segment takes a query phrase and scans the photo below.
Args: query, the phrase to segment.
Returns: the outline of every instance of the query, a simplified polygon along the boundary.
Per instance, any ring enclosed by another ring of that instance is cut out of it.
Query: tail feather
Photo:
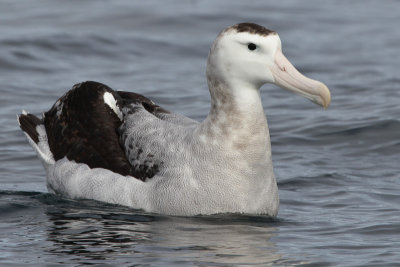
[[[37,126],[43,124],[42,120],[31,114],[27,114],[26,112],[22,112],[24,113],[18,116],[18,118],[19,124],[21,129],[37,144],[39,143],[39,134],[37,131]]]
[[[38,156],[42,161],[46,169],[49,165],[54,164],[54,158],[49,146],[46,133],[45,127],[42,120],[35,116],[24,111],[23,110],[22,114],[17,117],[20,127],[27,137],[28,141],[36,152]]]

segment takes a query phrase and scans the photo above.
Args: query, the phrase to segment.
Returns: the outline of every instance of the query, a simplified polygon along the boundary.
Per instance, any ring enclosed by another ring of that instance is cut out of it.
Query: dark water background
[[[62,265],[147,266],[400,266],[400,29],[400,2],[394,0],[310,1],[127,1],[28,1],[0,0],[0,266],[55,266]],[[46,110],[74,83],[87,80],[101,81],[116,89],[136,91],[149,96],[167,109],[201,120],[206,116],[209,106],[209,96],[204,73],[208,49],[218,32],[230,25],[245,21],[256,22],[277,31],[280,35],[286,56],[305,74],[325,82],[332,91],[332,105],[326,111],[297,96],[270,85],[264,86],[262,96],[270,127],[274,165],[281,196],[280,212],[277,219],[259,216],[220,215],[189,218],[164,216],[91,201],[70,201],[46,193],[44,170],[17,125],[16,116],[22,109],[38,114]]]

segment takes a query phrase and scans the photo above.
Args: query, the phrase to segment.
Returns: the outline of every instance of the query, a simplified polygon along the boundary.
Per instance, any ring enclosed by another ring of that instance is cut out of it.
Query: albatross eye
[[[248,45],[248,49],[252,51],[256,49],[258,47],[253,43],[249,43]]]

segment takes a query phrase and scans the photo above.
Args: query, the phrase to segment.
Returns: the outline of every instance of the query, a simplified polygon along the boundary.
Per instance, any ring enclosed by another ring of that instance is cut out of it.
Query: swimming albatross
[[[260,87],[266,83],[273,83],[300,95],[326,108],[330,102],[330,92],[323,83],[307,78],[298,72],[282,53],[280,37],[275,32],[253,23],[242,23],[231,26],[220,33],[212,45],[209,53],[206,74],[211,97],[211,109],[205,120],[200,123],[183,116],[169,112],[145,97],[131,92],[115,91],[103,84],[95,82],[84,82],[76,85],[56,102],[50,110],[40,119],[24,111],[18,118],[20,126],[43,164],[47,174],[47,185],[50,192],[74,199],[90,199],[129,206],[151,212],[175,215],[189,215],[233,212],[277,216],[279,202],[278,190],[272,166],[269,131],[260,96]]]

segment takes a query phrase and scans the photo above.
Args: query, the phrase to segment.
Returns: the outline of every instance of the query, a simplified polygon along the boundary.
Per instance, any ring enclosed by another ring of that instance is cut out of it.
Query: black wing
[[[117,129],[122,123],[109,106],[105,104],[103,96],[105,92],[111,93],[118,102],[121,102],[118,95],[110,88],[103,84],[95,82],[85,82],[76,85],[56,102],[53,106],[44,116],[44,122],[48,139],[49,146],[56,161],[66,156],[69,160],[73,160],[79,163],[84,163],[93,168],[104,168],[123,175],[135,175],[132,171],[132,167],[126,157],[123,149],[120,145]]]
[[[150,113],[157,116],[170,113],[144,96],[129,92],[115,91],[103,84],[96,82],[88,81],[76,85],[58,100],[49,111],[44,114],[43,121],[31,114],[23,114],[19,116],[20,128],[29,135],[34,142],[39,142],[36,126],[40,124],[45,125],[49,146],[55,160],[59,160],[65,157],[78,163],[85,163],[91,168],[104,168],[125,176],[129,175],[141,180],[153,177],[158,171],[157,165],[151,168],[145,165],[133,166],[126,157],[125,149],[121,146],[120,137],[118,130],[122,123],[115,113],[104,101],[104,93],[110,92],[116,100],[119,107],[134,103],[142,106]]]

